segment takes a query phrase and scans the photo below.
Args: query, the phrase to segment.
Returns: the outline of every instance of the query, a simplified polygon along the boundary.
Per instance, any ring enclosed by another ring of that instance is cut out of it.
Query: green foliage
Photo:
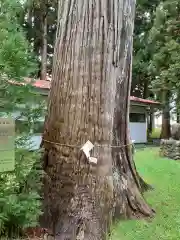
[[[32,60],[33,57],[30,53],[30,48],[24,36],[22,29],[18,23],[17,16],[21,10],[21,5],[18,1],[14,0],[1,0],[0,3],[1,8],[0,21],[0,26],[1,30],[0,35],[0,107],[5,109],[3,111],[9,112],[15,111],[17,107],[17,103],[28,102],[24,99],[32,98],[30,86],[26,85],[20,87],[16,87],[9,82],[10,80],[17,84],[21,83],[22,84],[25,82],[24,77],[28,76],[35,71],[36,64]]]
[[[8,235],[8,237],[13,237],[20,234],[22,229],[26,227],[32,226],[37,226],[38,222],[38,218],[41,213],[41,208],[39,192],[41,187],[40,180],[42,174],[41,170],[38,170],[37,166],[38,164],[40,169],[40,163],[36,160],[41,158],[36,152],[33,153],[22,149],[16,150],[16,164],[15,171],[11,173],[6,173],[0,174],[0,230],[0,236],[4,235]]]
[[[169,115],[175,113],[179,115],[180,109],[180,83],[179,79],[180,73],[180,34],[179,27],[180,21],[179,17],[180,7],[180,0],[170,1],[171,0],[161,1],[157,0],[154,1],[138,0],[137,5],[135,26],[134,49],[133,74],[132,89],[131,94],[136,95],[140,97],[147,98],[149,97],[154,98],[162,103],[162,114],[163,119],[170,119]]]
[[[22,229],[28,226],[36,226],[38,223],[38,219],[41,212],[41,204],[39,191],[41,186],[41,166],[38,160],[40,157],[38,152],[30,152],[30,143],[27,150],[27,143],[33,133],[34,127],[38,120],[44,113],[44,102],[41,97],[37,94],[32,86],[24,80],[24,77],[32,76],[36,69],[36,64],[33,60],[32,52],[30,47],[19,24],[19,16],[21,15],[22,7],[20,1],[14,0],[0,0],[0,29],[1,27],[0,36],[0,116],[13,116],[16,111],[16,120],[27,122],[25,129],[21,124],[16,126],[15,157],[15,171],[11,173],[0,173],[0,235],[7,235],[10,239],[22,231]]]
[[[149,32],[152,26],[153,22],[154,10],[155,10],[157,5],[159,4],[160,0],[155,0],[151,1],[145,0],[138,0],[136,4],[135,30],[134,31],[134,49],[133,66],[131,94],[139,97],[150,98],[148,97],[153,97],[152,92],[152,91],[149,87],[151,81],[153,77],[152,75],[149,75],[147,70],[153,53],[152,52],[152,47],[148,42]]]
[[[20,26],[18,23],[17,18],[18,14],[20,14],[21,10],[21,5],[19,1],[13,0],[1,0],[0,3],[1,10],[0,21],[0,27],[1,31],[0,38],[0,69],[1,75],[5,74],[9,78],[7,79],[19,80],[19,78],[28,76],[34,69],[35,66],[32,60],[32,56],[29,53],[29,48],[28,43],[25,39],[24,35]]]
[[[176,101],[176,112],[179,112],[180,92],[179,88],[180,84],[179,78],[180,74],[180,33],[179,29],[180,19],[179,21],[180,4],[179,0],[172,1],[168,0],[164,1],[156,0],[151,1],[143,0],[138,0],[136,6],[136,13],[134,37],[134,50],[132,86],[131,94],[134,95],[145,98],[154,98],[164,103],[164,107],[170,102]]]
[[[179,21],[180,1],[178,0],[172,2],[168,0],[167,1],[161,2],[157,8],[153,26],[150,33],[149,38],[149,42],[153,47],[153,57],[150,64],[149,69],[150,74],[152,74],[156,76],[151,83],[153,90],[158,93],[161,93],[162,90],[170,90],[172,99],[178,94],[179,90],[180,83],[179,79],[180,69],[180,36],[179,27],[180,19]]]
[[[161,129],[159,128],[154,128],[152,131],[151,135],[150,133],[150,138],[153,139],[160,139]]]

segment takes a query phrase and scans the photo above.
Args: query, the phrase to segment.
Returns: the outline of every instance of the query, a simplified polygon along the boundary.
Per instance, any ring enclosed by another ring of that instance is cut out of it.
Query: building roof
[[[50,81],[42,80],[38,80],[34,82],[33,85],[34,86],[38,88],[45,89],[50,89]]]
[[[146,99],[138,98],[139,97],[130,96],[130,100],[131,102],[135,102],[140,104],[149,105],[160,105],[160,102],[155,101]],[[46,89],[49,90],[51,85],[51,81],[45,80],[39,80],[39,79],[35,81],[32,84],[34,87],[42,89]],[[25,82],[29,83],[33,80],[32,79],[28,78],[25,78]],[[18,83],[12,82],[15,84],[20,85],[24,85],[24,83]]]
[[[139,97],[130,96],[130,100],[134,102],[136,102],[148,105],[160,105],[160,102],[155,101],[147,99],[137,98]]]
[[[33,79],[29,78],[24,78],[24,82],[19,82],[11,80],[9,80],[9,82],[15,85],[26,85],[28,83],[32,83],[32,87],[33,86],[37,88],[46,89],[50,89],[50,81],[43,80],[39,80],[33,81]]]

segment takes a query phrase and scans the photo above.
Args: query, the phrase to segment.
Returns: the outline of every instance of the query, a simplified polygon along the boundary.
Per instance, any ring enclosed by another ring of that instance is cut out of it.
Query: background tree
[[[131,95],[143,98],[153,98],[154,96],[152,89],[150,88],[151,82],[151,81],[154,77],[153,74],[149,75],[148,68],[149,65],[152,58],[152,47],[148,42],[150,30],[152,28],[154,17],[154,13],[158,4],[160,3],[160,0],[146,1],[148,0],[138,0],[136,5],[135,26],[134,32],[133,51],[133,73],[132,78]]]
[[[136,4],[135,27],[134,31],[133,52],[133,61],[132,76],[131,95],[133,96],[140,97],[146,99],[148,98],[155,99],[156,97],[151,87],[151,82],[154,78],[154,74],[149,74],[148,68],[153,55],[152,46],[148,42],[150,30],[152,27],[156,8],[160,1],[161,0],[146,1],[148,0],[138,0]],[[150,135],[153,129],[154,109],[150,109],[148,119],[148,135]]]
[[[153,47],[153,55],[149,69],[151,74],[153,74],[155,77],[151,83],[153,89],[156,94],[159,98],[163,105],[162,126],[161,138],[170,138],[170,115],[172,112],[172,107],[171,103],[175,101],[178,105],[179,87],[179,77],[180,67],[179,63],[180,59],[180,48],[179,41],[180,43],[179,26],[179,19],[180,1],[174,1],[173,4],[169,1],[166,1],[159,4],[157,8],[154,22],[149,39],[150,39],[150,43]]]
[[[129,97],[131,82],[132,45],[133,26],[135,6],[135,0],[125,1],[114,0],[110,1],[63,1],[59,0],[58,26],[53,68],[53,78],[50,92],[48,108],[48,115],[45,122],[42,145],[45,151],[43,156],[44,170],[46,174],[44,180],[44,216],[41,223],[50,230],[53,235],[60,239],[105,239],[113,218],[146,217],[154,215],[152,209],[146,204],[142,195],[140,181],[131,154],[131,150],[128,132],[128,119]],[[92,155],[97,158],[97,165],[90,162],[80,148],[89,139],[95,146]],[[113,145],[120,147],[111,147]]]
[[[27,34],[27,38],[30,43],[33,47],[35,55],[36,55],[39,61],[39,68],[38,77],[41,79],[46,80],[47,74],[51,74],[52,68],[52,56],[54,49],[55,34],[56,30],[57,12],[57,0],[50,1],[48,0],[44,1],[40,0],[26,0],[24,4],[24,8],[22,20],[22,24]]]

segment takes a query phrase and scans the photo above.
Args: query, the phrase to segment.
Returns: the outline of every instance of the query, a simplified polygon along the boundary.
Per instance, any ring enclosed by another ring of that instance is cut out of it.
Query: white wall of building
[[[130,122],[129,124],[130,132],[131,139],[135,141],[135,143],[146,143],[147,141],[147,123],[134,123]]]
[[[130,115],[131,117],[131,113],[133,114],[140,115],[144,115],[144,119],[143,122],[141,118],[137,119],[132,119],[130,116],[130,118],[129,127],[131,140],[134,140],[136,144],[137,143],[146,143],[147,141],[147,106],[137,105],[131,105],[130,110]]]

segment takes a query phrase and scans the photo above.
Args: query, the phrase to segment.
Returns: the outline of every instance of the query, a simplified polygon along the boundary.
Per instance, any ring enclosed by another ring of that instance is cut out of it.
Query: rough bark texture
[[[180,118],[179,111],[177,109],[176,114],[177,118],[176,116],[176,122],[179,123],[180,123]]]
[[[176,114],[177,118],[176,116],[176,122],[179,123],[180,123],[180,94],[178,91],[176,101]]]
[[[173,123],[171,130],[171,135],[174,140],[180,140],[180,124],[178,123],[174,124]]]
[[[42,1],[41,1],[40,5],[41,13],[41,32],[42,38],[41,55],[41,70],[40,79],[45,80],[47,79],[47,46],[47,39],[48,25],[47,21],[48,9],[48,1],[46,0]]]
[[[148,126],[149,134],[153,133],[152,132],[154,127],[154,109],[151,109],[149,115],[149,128]]]
[[[36,8],[35,8],[33,13],[34,17],[34,37],[33,35],[34,41],[34,47],[33,45],[35,55],[38,56],[39,56],[41,47],[42,45],[42,41],[41,26],[42,22],[41,21],[41,13],[40,9]]]
[[[44,16],[42,27],[43,31],[43,40],[41,52],[41,74],[40,79],[42,80],[46,80],[47,78],[47,16]]]
[[[131,82],[132,50],[132,38],[135,0],[91,0],[87,1],[77,0],[67,0],[59,2],[59,11],[57,39],[55,49],[53,69],[53,79],[49,98],[48,115],[45,122],[45,127],[42,144],[45,150],[43,158],[44,168],[46,174],[44,180],[44,207],[45,211],[42,222],[44,227],[48,228],[58,239],[66,240],[85,239],[105,239],[110,227],[113,218],[121,218],[152,216],[153,211],[145,202],[141,193],[142,188],[140,178],[137,172],[132,158],[128,135],[129,95]],[[80,148],[89,139],[95,146],[91,155],[98,158],[98,165],[90,163]],[[110,147],[115,144],[121,147]]]
[[[161,135],[161,139],[169,139],[171,137],[171,133],[170,118],[170,92],[168,90],[164,90],[163,95],[163,105],[162,120]]]

